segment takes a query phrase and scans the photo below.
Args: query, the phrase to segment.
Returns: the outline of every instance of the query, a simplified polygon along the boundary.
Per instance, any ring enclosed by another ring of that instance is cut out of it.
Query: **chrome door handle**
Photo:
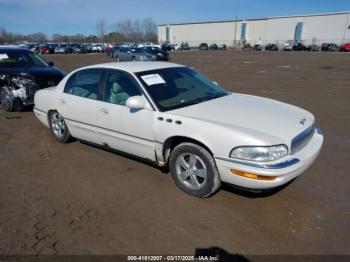
[[[100,108],[100,111],[105,114],[108,114],[110,112],[105,108]]]
[[[62,98],[59,100],[61,104],[65,104],[66,103],[65,99]]]

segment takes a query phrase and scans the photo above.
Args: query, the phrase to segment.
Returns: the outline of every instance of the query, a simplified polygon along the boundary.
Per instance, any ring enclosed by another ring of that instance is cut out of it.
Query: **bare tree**
[[[119,32],[110,32],[106,37],[106,41],[110,43],[122,43],[126,41],[127,41],[124,35]]]
[[[99,41],[116,43],[131,42],[157,42],[157,26],[152,18],[147,18],[140,21],[139,19],[133,20],[129,19],[112,24],[112,32],[108,33],[106,31],[106,23],[102,18],[96,25],[97,35],[91,35],[85,36],[81,34],[70,35],[52,34],[51,41],[59,43],[81,43],[85,42],[90,43],[95,43]],[[47,36],[42,32],[25,35],[9,32],[4,28],[0,27],[0,44],[10,44],[12,43],[17,44],[30,42],[41,43],[46,43],[48,40]]]
[[[133,24],[132,20],[128,19],[128,20],[121,21],[115,24],[114,25],[113,27],[115,28],[116,32],[118,32],[124,35],[126,39],[130,40],[133,30]]]
[[[30,34],[27,36],[29,41],[32,42],[39,43],[43,43],[47,42],[47,37],[44,33],[40,32],[37,33],[31,34]]]
[[[106,33],[106,22],[102,19],[96,24],[96,28],[97,34],[101,42],[102,41],[103,43]]]
[[[157,26],[153,19],[151,18],[145,18],[143,21],[143,25],[144,35],[145,41],[156,42],[157,40]]]
[[[136,42],[149,41],[156,42],[157,40],[157,26],[155,22],[154,22],[152,18],[146,18],[141,21],[137,19],[133,21],[134,20],[130,20],[130,19],[118,22],[112,25],[112,28],[117,32],[124,36],[125,40],[128,41]]]

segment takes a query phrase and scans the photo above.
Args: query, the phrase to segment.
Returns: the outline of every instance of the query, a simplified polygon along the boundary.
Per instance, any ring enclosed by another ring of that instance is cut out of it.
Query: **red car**
[[[49,47],[45,45],[41,45],[40,47],[39,45],[39,53],[44,54],[48,54],[50,52],[50,48]]]
[[[340,46],[339,51],[344,52],[350,52],[350,43],[346,43]]]

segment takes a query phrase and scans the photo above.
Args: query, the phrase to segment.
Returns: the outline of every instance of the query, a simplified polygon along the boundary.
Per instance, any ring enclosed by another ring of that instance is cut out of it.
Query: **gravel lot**
[[[130,254],[181,254],[194,255],[198,248],[218,247],[232,254],[240,254],[246,256],[257,254],[350,254],[350,54],[340,53],[307,53],[206,51],[200,52],[180,52],[171,54],[172,60],[196,68],[230,91],[252,94],[276,99],[302,107],[314,113],[319,127],[325,132],[325,142],[322,152],[313,166],[297,179],[281,190],[261,195],[253,194],[226,187],[209,199],[196,199],[178,190],[167,173],[151,165],[78,142],[63,145],[56,142],[47,129],[39,123],[32,112],[6,113],[0,109],[0,255],[13,254]],[[45,59],[54,61],[56,66],[68,72],[78,67],[112,60],[101,54],[87,55],[48,55]]]

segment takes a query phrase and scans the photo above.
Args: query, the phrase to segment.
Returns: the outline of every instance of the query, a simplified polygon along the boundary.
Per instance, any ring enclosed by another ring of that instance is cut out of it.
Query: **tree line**
[[[61,42],[74,44],[75,43],[96,43],[100,42],[107,43],[140,42],[157,42],[157,26],[152,18],[146,18],[141,20],[137,19],[133,20],[129,19],[117,22],[107,26],[106,22],[102,19],[96,23],[96,34],[85,35],[83,34],[68,35],[58,34],[53,34],[50,39],[46,34],[41,32],[30,34],[23,34],[10,32],[0,26],[0,44],[17,44],[26,42],[43,44],[49,42],[53,42],[57,43]],[[107,30],[108,26],[111,30]]]

